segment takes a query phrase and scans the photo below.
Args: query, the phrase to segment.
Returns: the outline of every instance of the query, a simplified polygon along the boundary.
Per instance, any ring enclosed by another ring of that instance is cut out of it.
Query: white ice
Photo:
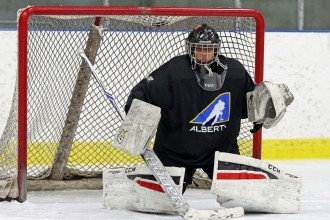
[[[149,214],[136,212],[125,210],[111,210],[103,208],[102,197],[102,190],[78,190],[74,191],[58,191],[28,192],[28,197],[26,202],[22,203],[16,202],[0,202],[0,220],[19,220],[28,219],[39,220],[43,219],[52,220],[58,219],[67,220],[94,220],[117,219],[137,219],[141,220],[156,219],[166,219],[171,220],[182,219],[178,216]],[[295,161],[272,161],[270,162],[283,170],[291,173],[302,176],[304,184],[301,199],[301,211],[297,214],[257,214],[247,213],[239,219],[274,220],[330,220],[330,160],[297,160]],[[215,201],[215,197],[207,190],[188,189],[184,195],[191,207],[199,209],[220,209],[219,205]]]

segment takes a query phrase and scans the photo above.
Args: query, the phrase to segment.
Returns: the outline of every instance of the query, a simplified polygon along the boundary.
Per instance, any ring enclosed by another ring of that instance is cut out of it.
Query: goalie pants
[[[179,167],[184,167],[185,169],[184,181],[182,190],[182,194],[184,193],[188,185],[192,184],[193,178],[194,173],[196,169],[203,169],[203,171],[207,174],[210,179],[213,179],[213,174],[214,164],[212,164],[200,167],[188,165],[181,162],[176,161],[169,157],[167,153],[162,151],[158,146],[158,148],[154,148],[154,151],[164,166],[167,166],[172,167],[170,166]],[[233,152],[228,152],[239,155],[239,149],[237,144],[237,142],[235,147],[233,147]],[[214,161],[214,159],[211,160]]]
[[[159,153],[155,151],[156,154],[165,167],[169,167],[173,166],[174,167],[184,167],[185,169],[184,180],[182,190],[182,194],[184,193],[188,185],[192,184],[193,178],[193,177],[195,170],[201,168],[207,174],[210,179],[212,179],[214,165],[212,164],[208,166],[199,167],[191,166],[187,166],[187,165],[180,162],[175,161],[172,159],[166,156],[167,155],[163,153]]]

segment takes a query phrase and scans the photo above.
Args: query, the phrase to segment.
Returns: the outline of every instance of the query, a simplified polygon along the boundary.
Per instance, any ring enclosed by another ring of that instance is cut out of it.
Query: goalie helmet
[[[219,36],[215,30],[215,29],[211,27],[206,24],[202,24],[197,26],[191,31],[186,39],[185,38],[186,51],[189,55],[191,59],[192,63],[194,63],[202,65],[206,64],[208,65],[214,62],[217,57],[218,57],[220,49],[220,44],[221,42]],[[197,49],[201,51],[208,51],[213,50],[213,52],[212,57],[208,57],[210,58],[205,61],[202,60],[197,58],[196,55],[195,50]]]
[[[202,24],[197,26],[191,31],[186,39],[185,38],[186,51],[189,56],[191,60],[192,70],[194,70],[197,81],[201,88],[208,91],[214,91],[219,90],[222,86],[224,82],[226,76],[227,70],[227,66],[220,62],[219,56],[220,50],[220,44],[221,42],[219,36],[215,30],[215,29],[211,27],[206,24]],[[211,64],[215,62],[217,66],[222,66],[223,72],[221,73],[212,71]],[[198,68],[195,67],[198,63]]]

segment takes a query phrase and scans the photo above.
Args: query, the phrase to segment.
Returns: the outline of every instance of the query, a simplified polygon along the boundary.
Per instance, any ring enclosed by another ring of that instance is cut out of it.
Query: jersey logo
[[[192,123],[196,124],[200,124],[203,126],[214,126],[214,125],[228,121],[230,116],[230,93],[224,93],[222,94],[221,94],[217,97],[204,109],[193,119],[189,122]]]

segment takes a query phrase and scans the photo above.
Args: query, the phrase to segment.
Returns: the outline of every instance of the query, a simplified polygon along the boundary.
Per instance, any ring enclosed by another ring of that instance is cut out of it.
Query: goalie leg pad
[[[103,200],[105,208],[114,209],[126,209],[136,211],[156,213],[177,214],[176,210],[157,181],[148,167],[144,166],[136,166],[138,167],[105,169],[103,172]],[[184,168],[170,167],[166,167],[167,172],[168,171],[178,188],[179,192],[182,192],[183,179],[185,170]]]
[[[212,193],[217,194],[217,200],[222,207],[230,208],[240,206],[247,212],[289,213],[295,213],[299,211],[300,207],[300,197],[302,185],[301,177],[285,172],[277,167],[264,161],[248,157],[232,154],[216,152],[214,170],[213,180],[211,188]]]

